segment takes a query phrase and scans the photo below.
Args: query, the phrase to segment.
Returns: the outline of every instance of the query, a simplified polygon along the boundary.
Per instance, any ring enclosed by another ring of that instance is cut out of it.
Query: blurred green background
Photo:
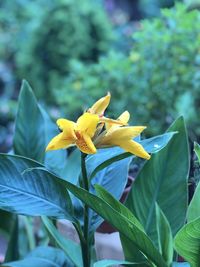
[[[131,122],[135,125],[147,125],[146,136],[163,133],[174,119],[181,114],[185,116],[189,130],[190,137],[196,140],[200,140],[200,125],[199,121],[200,97],[200,22],[199,0],[190,0],[180,1],[166,0],[45,0],[0,0],[0,151],[7,152],[11,147],[17,99],[22,79],[26,79],[30,84],[40,102],[50,113],[54,119],[61,116],[71,119],[75,119],[96,100],[110,91],[112,95],[112,100],[107,114],[116,118],[123,110],[129,110],[131,114]]]

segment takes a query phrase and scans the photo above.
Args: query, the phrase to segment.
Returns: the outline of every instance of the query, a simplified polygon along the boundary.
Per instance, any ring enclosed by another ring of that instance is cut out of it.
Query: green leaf
[[[56,248],[46,247],[38,247],[26,256],[25,259],[18,261],[6,263],[1,267],[34,267],[38,266],[47,267],[69,267],[69,264],[67,259],[64,253],[60,250]]]
[[[95,188],[97,192],[97,195],[101,197],[104,200],[112,207],[124,216],[129,220],[135,224],[140,230],[144,231],[144,229],[142,225],[128,208],[119,202],[110,194],[102,187],[100,185],[96,185]],[[134,248],[126,259],[139,262],[140,261],[145,261],[145,259],[144,255],[140,252],[136,245],[128,238],[122,234],[120,234],[121,242],[122,240],[122,246],[125,242],[126,244],[126,246],[123,246],[123,248],[127,246],[129,246],[133,247],[134,245]],[[128,253],[129,253],[128,249],[127,252]],[[145,265],[144,262],[143,265]]]
[[[151,159],[147,161],[137,177],[129,194],[126,205],[136,216],[143,225],[147,233],[156,245],[158,245],[158,236],[155,217],[155,204],[157,202],[170,224],[174,236],[185,221],[187,206],[187,182],[189,166],[189,151],[186,130],[183,118],[181,116],[169,129],[168,131],[179,131],[170,141],[167,146],[156,154],[152,155]]]
[[[62,180],[54,180],[51,175],[46,175],[43,177],[40,176],[41,173],[36,169],[34,173],[25,171],[29,168],[39,167],[43,166],[38,163],[32,160],[19,156],[10,155],[4,154],[0,154],[0,208],[4,209],[8,211],[20,214],[36,216],[41,215],[45,215],[54,217],[59,218],[66,218],[72,220],[71,213],[72,215],[72,208],[70,199],[69,195],[65,189],[62,184]]]
[[[18,218],[19,217],[15,216],[13,222],[12,228],[11,229],[10,236],[6,253],[5,258],[5,262],[18,260],[19,258],[19,249],[18,251],[19,246],[19,242],[18,237],[19,233],[18,224]]]
[[[124,265],[133,265],[137,264],[138,266],[138,263],[133,263],[125,261],[111,260],[103,260],[96,262],[93,267],[107,267],[115,265],[123,264]]]
[[[6,211],[2,210],[0,210],[0,230],[1,234],[3,234],[7,236],[5,237],[9,237],[9,235],[13,226],[13,223],[15,220],[16,215]]]
[[[118,162],[114,162],[113,164],[108,166],[96,174],[94,178],[92,179],[91,183],[90,192],[95,193],[94,185],[97,184],[101,185],[113,195],[116,197],[114,198],[120,199],[121,196],[127,183],[129,165],[132,158],[133,157],[129,157],[122,160]],[[89,157],[86,162],[87,164],[87,171],[89,175],[95,167],[96,166],[102,161],[106,158],[110,156],[112,152],[112,147],[111,149],[107,148],[109,149],[102,149],[98,151],[98,153]],[[99,225],[103,220],[100,216],[97,216],[92,210],[90,214],[91,220],[92,230],[94,231]]]
[[[82,256],[80,247],[81,246],[69,239],[64,238],[59,232],[51,221],[48,217],[42,216],[41,218],[44,224],[47,229],[50,236],[55,240],[57,244],[65,253],[72,261],[76,266],[83,266],[82,261]]]
[[[165,260],[169,265],[172,263],[173,257],[173,239],[171,229],[168,221],[166,217],[162,211],[157,203],[156,204],[156,221],[158,237],[159,250]]]
[[[77,149],[75,149],[68,157],[66,161],[65,162],[63,169],[60,171],[60,175],[63,179],[68,181],[74,184],[77,184],[78,182],[79,176],[81,172],[81,155],[79,150]]]
[[[44,158],[45,148],[45,139],[44,122],[43,117],[40,110],[35,97],[29,85],[26,81],[23,81],[19,97],[19,102],[17,115],[16,119],[14,139],[14,152],[19,155],[31,158],[40,162],[43,162]]]
[[[200,145],[198,143],[194,142],[194,150],[198,159],[199,163],[200,161]]]
[[[196,267],[200,266],[200,259],[199,255],[200,247],[200,218],[199,216],[196,220],[192,221],[184,226],[177,234],[174,241],[175,248],[179,255],[180,255],[185,259],[191,264],[191,267]]]
[[[200,217],[200,183],[198,183],[198,184],[195,191],[192,199],[189,205],[187,212],[187,218],[188,222],[189,222],[199,217]]]
[[[93,170],[90,175],[90,179],[91,179],[100,171],[106,167],[113,163],[129,157],[134,156],[132,154],[127,152],[122,152],[124,151],[120,148],[117,147],[109,149],[109,153],[105,153],[104,157],[100,160],[99,161],[97,165]],[[155,153],[159,151],[168,144],[168,143],[176,132],[169,132],[152,138],[151,138],[139,141],[139,142],[144,148],[148,153]],[[104,152],[106,150],[108,151],[108,149],[99,149],[98,154],[102,151]]]

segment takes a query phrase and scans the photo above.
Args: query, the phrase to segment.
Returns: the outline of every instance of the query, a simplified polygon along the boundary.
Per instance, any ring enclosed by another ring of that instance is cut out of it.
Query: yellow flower
[[[92,154],[96,153],[96,149],[93,143],[92,139],[95,133],[98,122],[99,124],[99,119],[98,115],[86,112],[81,116],[79,118],[76,123],[72,121],[64,119],[59,119],[57,120],[57,124],[59,128],[62,132],[53,138],[49,143],[46,149],[46,151],[53,150],[55,150],[69,147],[75,145],[84,153],[88,154]]]
[[[98,138],[96,145],[96,147],[105,147],[118,146],[120,147],[126,151],[131,153],[139,157],[147,159],[150,159],[150,156],[140,144],[135,141],[131,140],[137,136],[147,127],[143,126],[128,126],[122,127],[119,125],[109,123],[107,124],[106,125],[106,130],[102,135],[102,136]],[[128,122],[129,118],[130,117],[129,112],[125,111],[126,112],[122,113],[118,120],[122,121],[124,124]]]

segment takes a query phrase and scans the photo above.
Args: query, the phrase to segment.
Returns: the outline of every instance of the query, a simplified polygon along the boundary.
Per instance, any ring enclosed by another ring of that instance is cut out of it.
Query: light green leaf
[[[93,267],[107,267],[115,265],[123,264],[124,265],[134,265],[135,263],[128,262],[126,261],[110,260],[102,260],[97,262],[95,262]],[[137,265],[139,264],[137,263],[136,263]]]
[[[186,262],[173,262],[172,267],[190,267],[190,264]]]
[[[180,255],[191,264],[191,267],[199,267],[200,265],[200,257],[199,253],[200,249],[200,217],[198,217],[198,218],[193,221],[192,221],[187,224],[179,231],[175,237],[174,244],[175,244],[175,248],[179,255]]]
[[[172,263],[173,257],[173,239],[171,229],[168,221],[166,217],[162,211],[157,203],[156,204],[156,223],[157,227],[158,239],[159,250],[165,260],[169,265]]]
[[[48,247],[38,247],[27,255],[23,260],[13,262],[3,263],[5,264],[1,266],[4,267],[40,267],[38,266],[45,267],[66,267],[66,266],[70,267],[72,266],[68,261],[64,253],[60,250],[56,248]]]
[[[55,180],[48,174],[43,177],[40,176],[41,173],[35,169],[35,172],[25,172],[29,168],[39,167],[43,165],[41,165],[35,161],[19,156],[10,155],[4,154],[0,154],[0,208],[12,212],[25,215],[33,215],[31,216],[45,215],[54,217],[59,218],[66,218],[72,220],[71,215],[73,212],[69,195],[65,189],[62,184],[62,180]]]
[[[169,129],[168,131],[179,131],[170,141],[166,147],[151,157],[151,158],[144,166],[137,177],[126,201],[126,205],[136,216],[143,225],[147,233],[156,245],[158,245],[158,236],[155,217],[155,207],[156,201],[162,210],[170,224],[174,236],[185,221],[187,206],[187,184],[189,165],[189,151],[186,130],[183,118],[179,117]]]
[[[198,159],[199,163],[200,161],[200,145],[198,143],[194,142],[194,150]]]
[[[78,182],[79,176],[81,172],[81,155],[79,150],[77,149],[75,149],[68,157],[66,161],[65,162],[64,166],[62,170],[60,170],[60,175],[63,179],[75,184],[79,183]]]
[[[23,81],[21,89],[19,96],[19,101],[15,127],[14,142],[14,152],[19,155],[31,158],[40,162],[43,162],[44,158],[45,148],[45,137],[44,122],[43,117],[40,110],[35,97],[29,84],[25,81]]]
[[[83,266],[82,261],[82,257],[81,252],[80,245],[79,245],[71,240],[63,237],[59,232],[49,218],[45,216],[42,216],[41,218],[44,224],[47,229],[50,236],[55,240],[57,244],[65,253],[72,261],[77,267],[79,267]]]
[[[199,217],[200,217],[200,183],[198,183],[198,184],[195,191],[192,199],[189,205],[187,212],[187,218],[188,222],[189,222]]]

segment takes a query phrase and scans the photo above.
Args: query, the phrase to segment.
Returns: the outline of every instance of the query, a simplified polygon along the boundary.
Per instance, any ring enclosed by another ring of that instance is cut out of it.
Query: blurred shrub
[[[126,109],[127,101],[132,95],[126,94],[132,92],[133,86],[133,81],[131,73],[131,69],[132,63],[126,56],[118,52],[112,51],[107,56],[101,57],[98,63],[91,64],[87,65],[76,60],[71,61],[70,68],[70,75],[66,79],[62,85],[55,91],[55,99],[56,103],[60,105],[67,117],[76,118],[78,114],[76,113],[81,113],[84,109],[89,107],[90,103],[107,93],[109,90],[112,95],[112,100],[108,111],[115,116],[119,115],[118,110]],[[86,103],[82,110],[80,109],[83,103]]]
[[[175,8],[163,10],[161,18],[157,18],[150,21],[146,20],[141,23],[141,30],[134,34],[134,45],[129,57],[127,57],[117,52],[110,53],[109,55],[100,59],[99,64],[94,64],[87,66],[81,63],[76,62],[72,62],[70,70],[70,75],[65,82],[56,92],[55,99],[65,110],[66,116],[71,116],[76,113],[83,102],[88,106],[92,101],[102,95],[107,91],[111,91],[112,95],[112,99],[110,111],[114,116],[118,116],[118,110],[127,109],[132,113],[132,122],[136,124],[139,122],[148,126],[146,134],[157,134],[163,132],[172,121],[176,117],[180,114],[184,115],[191,129],[195,134],[200,135],[199,119],[200,108],[200,15],[198,11],[187,12],[184,6],[179,4]]]
[[[184,5],[178,4],[175,8],[162,10],[162,17],[149,21],[144,21],[141,26],[141,30],[134,35],[135,42],[132,53],[133,61],[135,62],[133,70],[134,84],[140,94],[138,98],[139,103],[143,106],[144,110],[137,115],[146,122],[151,122],[151,127],[155,132],[159,132],[169,124],[177,114],[184,114],[191,128],[195,129],[196,134],[200,134],[199,122],[197,114],[199,113],[200,101],[200,13],[196,11],[187,12]]]
[[[52,97],[52,91],[69,72],[69,63],[70,59],[77,59],[88,62],[93,62],[97,60],[100,54],[104,52],[107,48],[112,35],[111,26],[100,2],[87,0],[83,1],[79,0],[75,1],[71,0],[58,0],[52,2],[54,3],[47,12],[45,12],[41,19],[39,24],[30,38],[26,40],[17,54],[17,65],[20,76],[22,78],[26,77],[35,89],[38,96],[43,98],[51,104],[54,100]]]

